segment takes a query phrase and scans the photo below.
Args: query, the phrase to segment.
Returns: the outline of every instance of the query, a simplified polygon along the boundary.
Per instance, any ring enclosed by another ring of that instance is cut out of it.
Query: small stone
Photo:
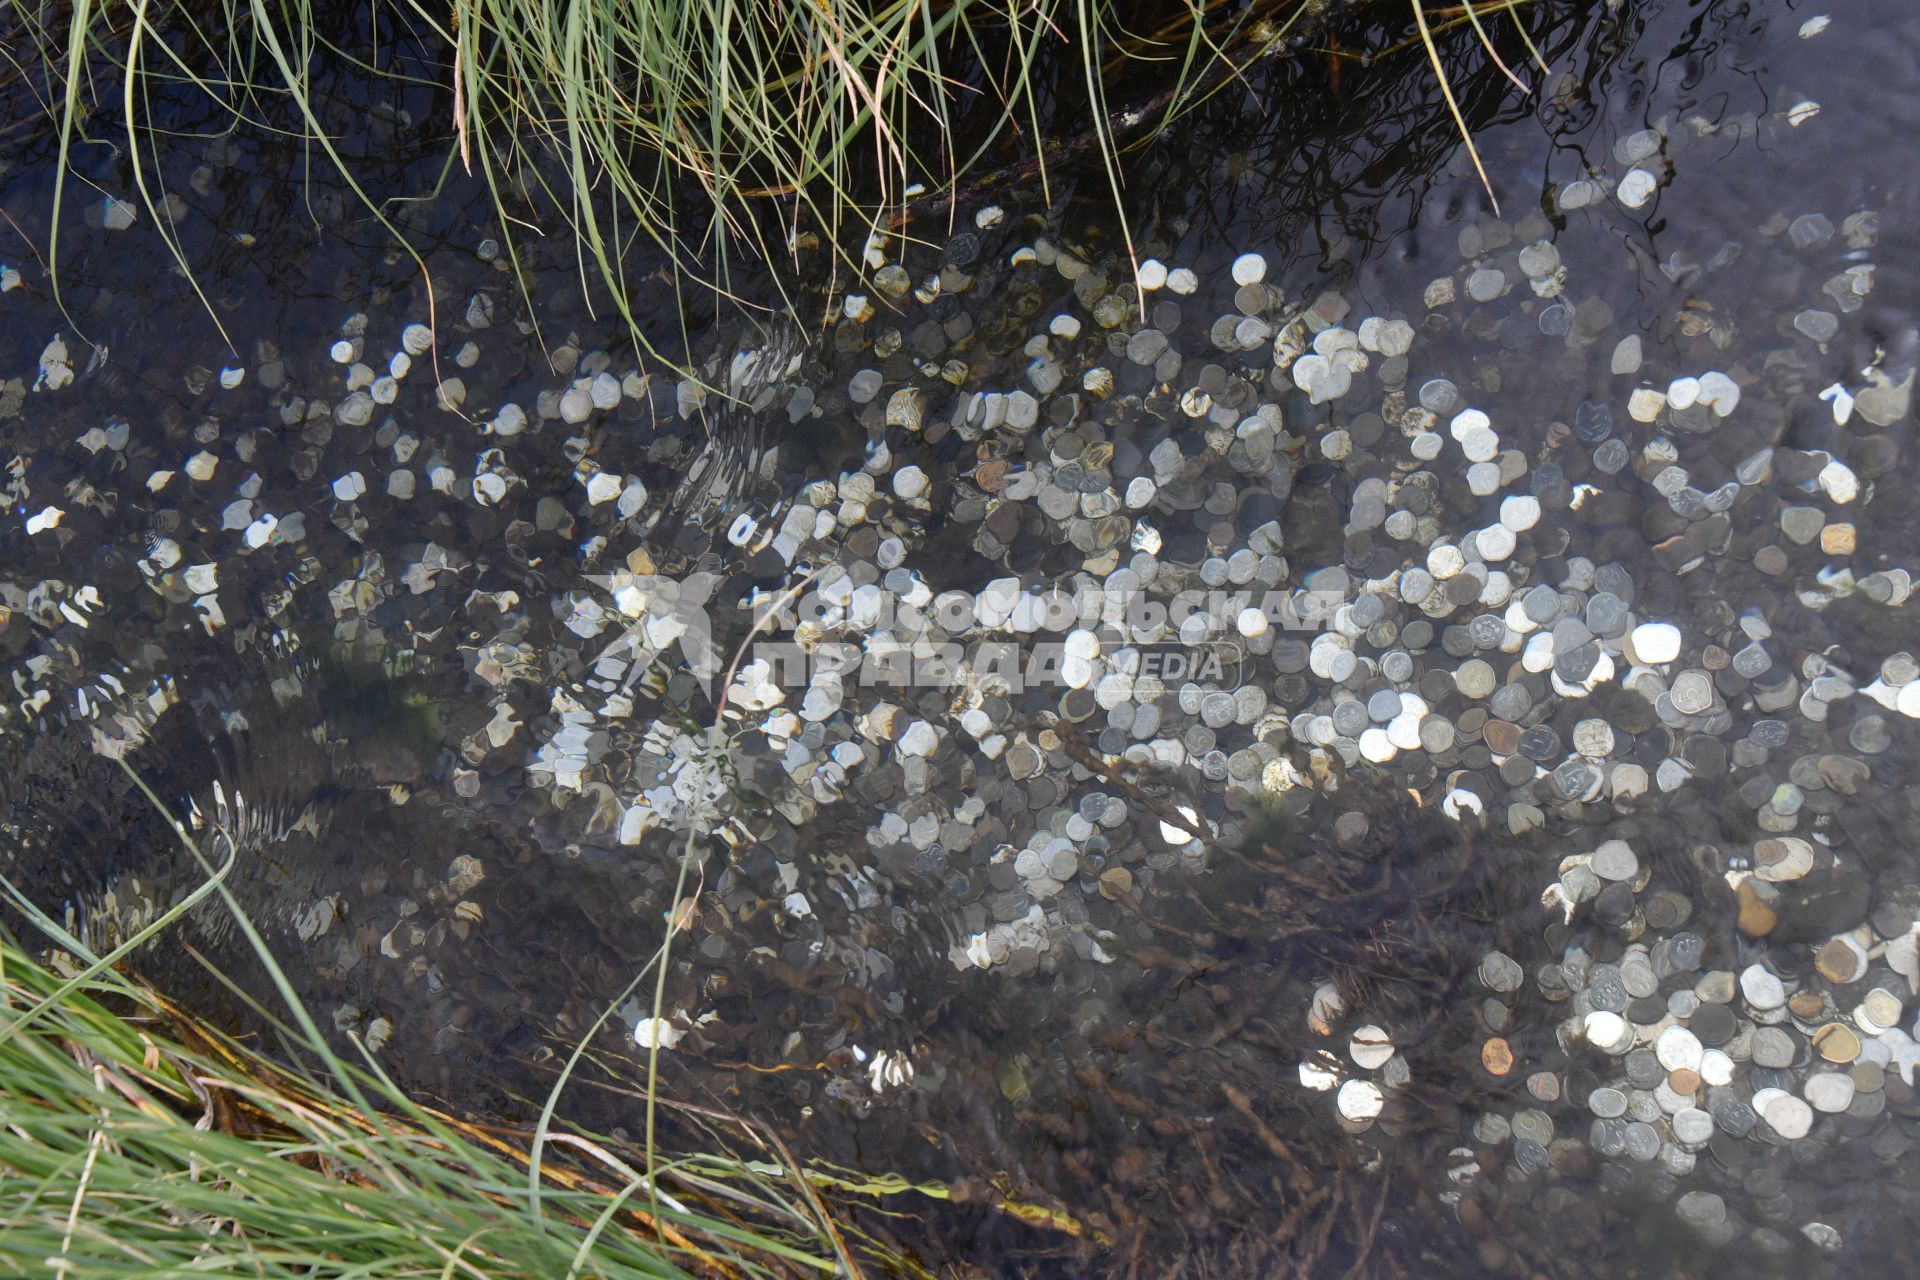
[[[1849,731],[1848,742],[1852,748],[1865,754],[1881,754],[1891,746],[1891,738],[1886,717],[1871,714],[1861,716]],[[1896,704],[1900,713],[1910,718],[1920,718],[1920,682],[1902,687]]]
[[[1767,937],[1778,925],[1778,916],[1774,907],[1760,896],[1754,885],[1744,881],[1736,892],[1738,911],[1736,923],[1740,932],[1751,938]]]

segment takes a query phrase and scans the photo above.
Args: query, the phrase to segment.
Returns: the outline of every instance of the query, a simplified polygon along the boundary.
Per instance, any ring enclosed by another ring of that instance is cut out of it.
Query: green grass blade
[[[1551,76],[1551,68],[1531,37],[1519,13],[1516,0],[1504,0],[1504,4],[1515,27],[1533,59],[1541,69],[1543,75]]]
[[[1468,20],[1490,58],[1502,73],[1524,94],[1530,92],[1530,86],[1510,69],[1500,57],[1478,16],[1476,0],[1463,0],[1463,7]]]

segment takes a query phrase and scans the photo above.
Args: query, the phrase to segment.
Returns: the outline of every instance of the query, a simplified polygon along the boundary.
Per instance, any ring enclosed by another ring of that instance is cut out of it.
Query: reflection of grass
[[[809,1181],[769,1134],[705,1114],[706,1154],[656,1157],[609,1138],[569,1130],[553,1117],[558,1088],[533,1131],[461,1120],[417,1104],[388,1080],[369,1055],[350,1065],[332,1051],[243,916],[235,920],[257,948],[293,1017],[280,1031],[318,1070],[291,1071],[226,1038],[111,965],[197,901],[225,891],[224,876],[181,831],[182,840],[210,874],[201,891],[114,953],[102,959],[14,894],[14,901],[67,953],[59,973],[40,963],[10,937],[0,933],[0,1252],[7,1274],[167,1276],[216,1272],[266,1276],[620,1277],[860,1275],[843,1236]],[[732,1153],[746,1145],[760,1148],[752,1160]]]
[[[322,62],[342,63],[399,83],[443,88],[448,161],[479,177],[493,195],[508,250],[542,208],[555,210],[574,232],[582,274],[598,277],[638,338],[629,250],[648,242],[666,256],[671,277],[728,295],[727,250],[742,245],[765,263],[791,258],[807,237],[820,237],[855,274],[867,270],[861,246],[900,217],[918,185],[953,189],[981,170],[1022,157],[1044,187],[1051,154],[1097,153],[1116,201],[1123,189],[1122,136],[1159,126],[1235,79],[1252,59],[1288,44],[1304,18],[1334,7],[1333,0],[1262,0],[1231,6],[1210,0],[696,0],[374,0],[362,34],[332,45],[337,30],[309,0],[75,1],[49,11],[0,0],[0,35],[18,36],[7,58],[59,130],[56,206],[66,195],[71,154],[98,109],[117,120],[140,205],[191,280],[193,271],[154,180],[168,127],[147,110],[158,89],[184,86],[210,96],[236,124],[303,135],[403,245],[378,193],[362,189],[323,123],[316,84]],[[1487,40],[1478,10],[1413,4],[1413,15],[1458,126],[1464,131],[1431,31],[1468,22]],[[396,60],[382,30],[406,33],[423,55]],[[1477,9],[1513,16],[1516,0],[1483,0]],[[47,255],[58,280],[58,230]]]
[[[1434,41],[1427,13],[1421,0],[1409,0],[1422,42],[1449,112],[1491,201],[1496,217],[1499,211],[1498,202],[1458,104],[1450,81]],[[1524,93],[1528,87],[1499,59],[1479,18],[1476,4],[1468,3],[1462,7],[1466,18],[1496,65]],[[1548,68],[1529,37],[1526,44],[1543,69]],[[1508,9],[1513,9],[1514,0],[1504,0]],[[1525,28],[1516,21],[1516,27],[1525,37]]]

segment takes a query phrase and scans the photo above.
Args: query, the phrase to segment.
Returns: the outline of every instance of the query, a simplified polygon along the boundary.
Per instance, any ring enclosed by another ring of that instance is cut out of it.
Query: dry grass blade
[[[1520,16],[1517,6],[1517,0],[1504,0],[1504,6],[1534,61],[1540,68],[1543,75],[1552,75],[1551,68],[1532,38]]]
[[[1482,184],[1487,193],[1495,215],[1499,217],[1499,203],[1457,101],[1431,32],[1421,0],[1410,0],[1419,33],[1447,106]]]
[[[1465,14],[1489,57],[1507,79],[1524,94],[1530,92],[1529,84],[1512,71],[1501,58],[1480,20],[1474,0],[1469,0],[1464,6]]]

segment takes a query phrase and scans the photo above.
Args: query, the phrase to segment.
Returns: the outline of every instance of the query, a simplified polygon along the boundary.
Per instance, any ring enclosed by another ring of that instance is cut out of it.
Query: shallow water
[[[1900,1247],[1918,1112],[1900,1065],[1913,994],[1898,944],[1920,912],[1911,850],[1913,725],[1901,702],[1915,554],[1910,407],[1871,393],[1840,423],[1834,399],[1913,369],[1912,24],[1895,5],[1857,6],[1816,30],[1806,6],[1648,4],[1533,21],[1554,72],[1530,99],[1483,73],[1466,98],[1503,218],[1495,216],[1412,49],[1338,74],[1313,55],[1218,96],[1141,155],[1127,203],[1138,255],[1196,274],[1192,293],[1158,288],[1108,345],[1098,316],[1134,296],[1097,174],[996,198],[1004,220],[902,251],[915,283],[947,266],[942,299],[840,320],[797,368],[751,379],[719,430],[766,432],[778,461],[709,502],[685,485],[707,446],[671,376],[634,381],[577,427],[539,411],[584,372],[635,370],[613,322],[587,314],[563,244],[536,243],[530,311],[494,261],[477,192],[418,208],[440,315],[439,372],[464,380],[466,418],[438,409],[424,357],[364,426],[334,422],[349,370],[327,354],[354,313],[371,375],[428,314],[417,271],[324,180],[305,204],[267,198],[285,155],[227,146],[184,227],[244,358],[228,356],[146,230],[65,229],[71,318],[110,351],[96,370],[35,269],[0,300],[0,376],[24,382],[0,441],[21,459],[3,527],[14,869],[48,901],[93,905],[96,930],[192,882],[116,769],[87,748],[139,736],[152,681],[177,699],[133,757],[249,854],[236,874],[315,1004],[346,1028],[391,1024],[390,1060],[418,1084],[489,1109],[535,1089],[658,948],[688,818],[660,785],[698,776],[711,700],[685,675],[616,709],[619,573],[717,572],[722,606],[834,561],[895,594],[969,590],[1143,571],[1204,588],[1256,542],[1252,584],[1336,592],[1349,612],[1250,653],[1231,613],[1235,683],[1262,704],[1213,713],[1201,689],[1062,702],[1062,690],[864,686],[849,677],[837,709],[739,684],[727,792],[701,827],[665,1007],[682,1039],[662,1060],[672,1090],[772,1118],[804,1153],[954,1187],[901,1237],[938,1260],[1050,1272],[1677,1270],[1730,1247],[1769,1269],[1877,1268]],[[0,204],[44,246],[45,152],[7,173]],[[595,1043],[630,1080],[651,980]],[[1850,1101],[1797,1127],[1764,1090],[1811,1098],[1844,1073]],[[1596,1046],[1589,1013],[1626,1013],[1650,1051],[1635,1060]],[[982,429],[971,396],[1019,390],[1039,421]],[[836,512],[832,530],[789,557],[774,537],[802,507]],[[694,343],[717,377],[756,339],[725,321]],[[1616,1086],[1655,1148],[1634,1150],[1590,1095]],[[1731,982],[1757,964],[1813,1002],[1790,1011]],[[79,375],[68,388],[27,392],[59,330]],[[1510,587],[1448,595],[1463,575],[1434,546],[1460,547]],[[1673,660],[1630,662],[1637,622],[1678,628]],[[167,948],[148,967],[215,1001],[199,965]],[[1835,981],[1830,939],[1861,926],[1862,973]],[[1367,353],[1341,394],[1311,403],[1341,349]],[[1896,1001],[1894,1031],[1877,1039],[1857,1013],[1874,989]],[[245,972],[239,941],[203,919],[200,949]],[[722,663],[748,630],[738,609],[711,608]],[[1635,421],[1636,389],[1702,401]],[[584,1116],[634,1124],[617,1097],[580,1091]],[[520,435],[481,433],[508,401],[535,417]],[[1323,1037],[1307,1021],[1327,983],[1345,1006]],[[396,128],[391,153],[431,144],[426,125]],[[217,813],[213,779],[261,816]],[[1388,32],[1356,25],[1341,47],[1384,47]],[[1790,1040],[1781,1064],[1753,1044],[1764,1027]],[[1637,166],[1653,189],[1633,206],[1618,185]],[[1808,309],[1829,313],[1824,342],[1793,326]],[[1114,374],[1107,399],[1077,389],[1099,367]],[[1058,1215],[1022,1226],[1001,1198]],[[1266,294],[1233,278],[1250,251]],[[384,177],[425,182],[430,157]]]

